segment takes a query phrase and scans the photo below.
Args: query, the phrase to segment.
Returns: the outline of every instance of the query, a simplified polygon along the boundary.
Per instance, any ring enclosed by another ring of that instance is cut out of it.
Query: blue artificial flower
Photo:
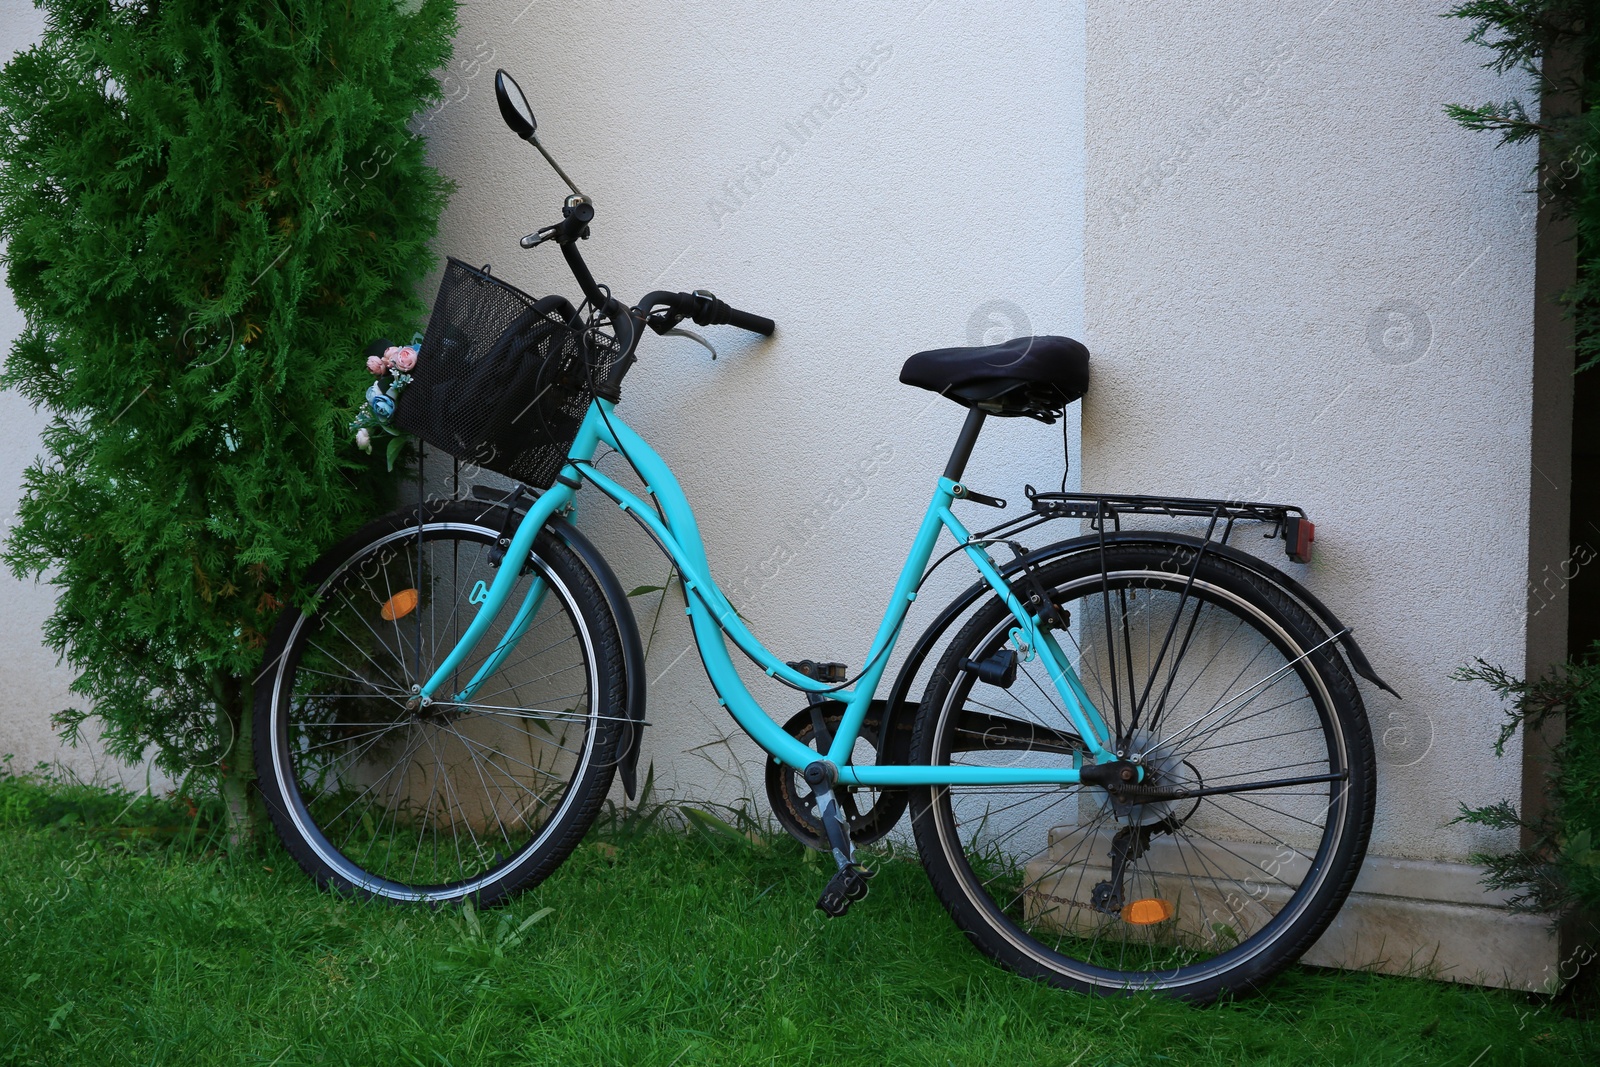
[[[366,403],[376,417],[380,420],[387,421],[393,414],[395,407],[395,402],[391,397],[385,394],[378,383],[374,382],[368,389],[366,393]]]

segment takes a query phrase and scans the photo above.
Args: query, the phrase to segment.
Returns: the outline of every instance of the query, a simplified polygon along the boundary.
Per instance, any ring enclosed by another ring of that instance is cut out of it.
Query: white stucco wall
[[[590,265],[621,294],[701,286],[780,323],[770,343],[715,328],[718,362],[687,341],[649,340],[619,410],[674,464],[698,510],[715,570],[763,639],[789,656],[859,659],[962,413],[955,405],[896,383],[909,352],[1026,330],[1083,336],[1096,355],[1079,465],[1090,488],[1249,496],[1303,504],[1318,522],[1318,561],[1292,570],[1352,626],[1375,665],[1407,698],[1400,704],[1364,685],[1384,761],[1375,849],[1383,853],[1459,857],[1485,840],[1448,822],[1457,802],[1518,795],[1518,762],[1487,755],[1499,711],[1485,695],[1446,677],[1471,656],[1521,663],[1526,563],[1533,253],[1527,157],[1449,124],[1442,103],[1507,95],[1439,5],[1257,4],[1219,0],[1180,6],[1033,2],[1005,9],[923,0],[892,4],[711,2],[639,16],[633,3],[555,5],[492,0],[464,6],[444,107],[425,119],[434,162],[458,183],[437,250],[480,262],[532,292],[574,290],[555,250],[518,251],[516,238],[555,217],[563,189],[535,155],[504,131],[492,104],[493,68],[515,72],[535,104],[543,139],[598,205]],[[748,743],[719,744],[731,728],[702,677],[680,614],[670,600],[650,652],[651,706],[645,756],[667,788],[729,800],[758,791],[760,767]],[[0,748],[31,762],[54,751],[46,721],[67,681],[36,641],[48,593],[5,579]],[[1059,478],[1059,438],[1051,427],[992,423],[969,472],[977,488],[1010,498]],[[660,583],[667,568],[633,527],[591,505],[584,519],[629,586]],[[4,491],[13,494],[41,420],[2,393]],[[3,0],[0,47],[32,36],[32,7]],[[953,568],[912,618],[911,633],[963,576]],[[817,104],[836,109],[802,139],[792,125]],[[800,703],[764,685],[780,718]],[[0,304],[0,343],[21,324]],[[761,578],[775,550],[793,560]]]
[[[555,248],[521,252],[515,239],[557,216],[564,189],[534,153],[505,131],[492,101],[492,71],[502,65],[518,76],[540,116],[542,138],[599,206],[586,254],[597,276],[629,297],[657,287],[709,287],[734,304],[776,318],[780,337],[760,344],[729,328],[706,331],[723,355],[716,362],[690,341],[647,341],[620,410],[676,467],[697,509],[715,570],[763,639],[788,656],[860,660],[964,411],[952,403],[897,383],[900,364],[914,350],[1039,332],[1082,333],[1083,15],[1077,8],[1041,2],[1022,14],[1040,31],[1021,42],[985,10],[919,1],[892,5],[715,3],[646,24],[628,3],[560,7],[507,1],[464,5],[443,107],[423,117],[435,164],[458,183],[437,250],[484,263],[528,291],[577,293]],[[735,801],[760,779],[714,745],[731,727],[703,678],[681,614],[668,605],[650,652],[652,722],[646,754],[665,789]],[[1060,478],[1060,431],[1035,424],[992,424],[969,470],[984,491],[1020,500],[1023,482],[1054,485]],[[613,559],[626,587],[660,583],[668,569],[633,526],[593,507],[585,523]],[[45,721],[60,699],[24,688],[0,721],[0,751],[53,752]],[[36,614],[5,622],[6,675],[39,658],[37,621],[47,612],[48,592],[30,588]],[[10,437],[9,485],[36,448],[37,417]],[[22,0],[1,0],[17,46],[36,36],[38,22]],[[909,632],[970,577],[954,569],[931,586]],[[781,719],[804,704],[794,693],[764,684]]]
[[[1400,703],[1363,683],[1382,768],[1374,850],[1391,854],[1458,857],[1487,842],[1481,830],[1447,825],[1461,800],[1480,804],[1521,792],[1517,753],[1495,761],[1489,752],[1500,711],[1485,690],[1449,680],[1450,671],[1477,656],[1520,669],[1526,599],[1534,253],[1532,157],[1444,119],[1443,104],[1505,98],[1513,88],[1480,67],[1488,53],[1463,41],[1467,24],[1439,17],[1444,3],[1365,5],[1309,0],[1270,5],[1210,0],[1202,5],[1089,5],[1086,339],[1095,355],[1095,385],[1084,412],[1085,484],[1280,499],[1302,504],[1318,523],[1316,560],[1308,568],[1286,564],[1353,629],[1380,674],[1405,696]]]

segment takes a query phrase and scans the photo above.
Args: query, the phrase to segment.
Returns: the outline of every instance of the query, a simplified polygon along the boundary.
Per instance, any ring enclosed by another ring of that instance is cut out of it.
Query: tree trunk
[[[253,759],[252,722],[253,687],[247,679],[231,677],[214,678],[213,689],[218,693],[218,714],[217,729],[222,742],[223,754],[217,766],[219,792],[223,802],[227,828],[227,844],[230,852],[248,851],[256,846],[259,832],[265,824],[265,812],[259,793],[254,784],[256,778]]]

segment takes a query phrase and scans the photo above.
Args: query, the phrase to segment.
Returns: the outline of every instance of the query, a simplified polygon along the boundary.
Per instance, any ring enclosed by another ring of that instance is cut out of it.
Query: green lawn
[[[183,841],[184,812],[163,801],[135,803],[85,790],[50,789],[0,775],[0,1064],[621,1064],[625,1067],[703,1063],[950,1064],[1551,1064],[1600,1062],[1600,1041],[1592,1025],[1528,996],[1407,979],[1296,969],[1257,998],[1200,1009],[1154,999],[1106,1000],[1058,992],[1000,971],[971,949],[942,912],[914,863],[886,860],[871,897],[842,920],[827,921],[812,906],[828,872],[784,838],[747,846],[663,830],[597,833],[556,876],[507,909],[479,914],[409,910],[322,895],[275,845],[244,861]]]

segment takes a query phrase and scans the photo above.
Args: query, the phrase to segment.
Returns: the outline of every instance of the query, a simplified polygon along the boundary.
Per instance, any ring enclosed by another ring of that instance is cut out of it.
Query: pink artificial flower
[[[369,356],[366,362],[366,365],[369,372],[375,375],[381,375],[386,371],[387,367],[384,358],[377,356]]]
[[[355,442],[358,448],[366,452],[371,452],[371,438],[369,430],[363,427],[357,431]]]
[[[409,372],[416,365],[417,353],[411,346],[404,346],[390,350],[393,354],[390,360],[393,369],[402,372]]]

